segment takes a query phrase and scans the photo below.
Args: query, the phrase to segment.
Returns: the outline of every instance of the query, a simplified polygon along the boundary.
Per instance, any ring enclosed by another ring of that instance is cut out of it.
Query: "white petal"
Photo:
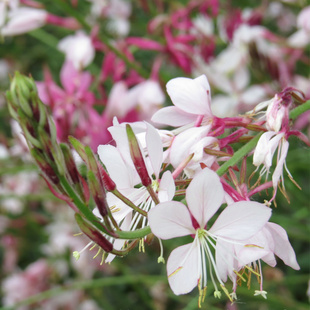
[[[241,201],[230,205],[225,208],[209,231],[216,236],[220,236],[236,240],[245,240],[251,237],[261,229],[267,222],[271,215],[271,209],[262,204],[256,202],[246,201]]]
[[[174,180],[170,171],[166,171],[163,175],[160,181],[159,192],[158,190],[158,195],[160,202],[171,201],[175,194],[175,185]]]
[[[172,290],[176,295],[185,294],[191,291],[197,285],[200,277],[199,271],[201,263],[200,258],[200,253],[198,241],[195,240],[193,243],[184,245],[179,247],[172,251],[168,259],[167,264],[167,271],[169,284]]]
[[[281,148],[281,154],[276,166],[275,170],[272,176],[273,187],[274,189],[277,188],[278,184],[279,181],[283,173],[283,166],[285,162],[288,151],[289,146],[289,142],[285,140],[282,145]]]
[[[148,216],[150,227],[154,235],[161,239],[165,239],[164,240],[187,235],[195,234],[195,230],[192,225],[190,214],[188,210],[182,203],[173,201],[171,202],[165,202],[159,204],[149,211]]]
[[[253,156],[253,165],[258,166],[264,163],[266,157],[269,150],[267,146],[272,136],[275,135],[275,132],[270,131],[265,133],[260,137],[255,149]]]
[[[216,248],[215,252],[216,264],[217,270],[222,281],[225,282],[227,281],[227,275],[231,278],[235,276],[234,269],[238,269],[235,263],[234,254],[234,248],[233,244],[224,241],[219,239],[216,243]]]
[[[276,256],[277,256],[287,265],[296,270],[299,270],[300,268],[296,259],[296,256],[294,250],[291,245],[288,238],[286,231],[280,226],[274,223],[268,223],[266,227],[272,235],[275,244],[274,248],[274,252]]]
[[[218,175],[207,167],[200,172],[196,175],[188,187],[186,191],[186,199],[190,211],[200,225],[201,228],[204,228],[207,222],[215,213],[221,205],[223,201],[224,197],[224,191]]]
[[[300,29],[289,37],[287,41],[289,46],[293,47],[294,48],[302,48],[306,46],[309,42],[310,41],[309,37],[309,33],[307,33],[304,29]]]
[[[98,150],[98,154],[101,161],[105,166],[109,174],[112,179],[116,184],[119,189],[128,188],[134,186],[133,181],[131,175],[128,170],[128,166],[124,162],[118,150],[114,146],[108,145],[99,145]]]
[[[159,173],[162,165],[163,159],[163,148],[160,136],[157,130],[151,125],[147,123],[146,122],[147,127],[146,136],[146,142],[148,153],[152,167],[153,169],[152,168],[157,180],[159,177]]]
[[[208,91],[209,85],[207,80],[205,76],[202,76],[194,80],[189,78],[185,78],[181,77],[170,80],[167,84],[167,91],[174,105],[185,112],[190,114],[201,115],[207,115],[212,116],[210,106],[210,94]]]
[[[200,127],[195,127],[184,131],[175,137],[175,138],[172,143],[170,154],[170,161],[171,163],[175,168],[183,162],[190,154],[190,149],[196,144],[203,138],[207,135],[210,129],[210,126],[204,126]]]
[[[151,120],[156,123],[161,124],[177,127],[185,125],[191,123],[195,121],[197,117],[196,115],[189,114],[183,111],[176,107],[172,106],[168,107],[165,107],[159,110],[152,116]]]

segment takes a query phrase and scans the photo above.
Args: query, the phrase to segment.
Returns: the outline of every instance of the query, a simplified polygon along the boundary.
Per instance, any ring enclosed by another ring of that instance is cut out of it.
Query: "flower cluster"
[[[159,240],[162,249],[158,262],[164,262],[162,240],[191,235],[193,241],[174,250],[167,260],[167,276],[172,290],[176,295],[188,293],[197,285],[199,290],[199,306],[204,299],[209,277],[214,285],[214,297],[221,297],[221,289],[231,301],[237,299],[236,290],[239,283],[254,274],[258,277],[260,286],[255,292],[266,298],[262,279],[261,260],[272,266],[276,265],[275,255],[281,258],[285,264],[295,269],[300,269],[284,228],[269,221],[271,214],[271,202],[275,197],[279,179],[283,177],[283,168],[288,145],[287,138],[294,134],[310,146],[306,137],[290,128],[289,112],[293,104],[299,104],[305,101],[301,94],[294,89],[285,90],[266,103],[261,104],[247,115],[228,118],[219,118],[213,115],[211,107],[211,91],[207,78],[203,75],[195,79],[177,78],[167,82],[167,91],[174,106],[163,108],[154,114],[151,120],[176,127],[170,130],[157,129],[147,122],[119,123],[116,117],[108,129],[116,145],[99,145],[97,160],[90,147],[84,145],[73,137],[69,138],[73,147],[86,166],[86,180],[82,177],[67,145],[57,143],[52,122],[38,97],[35,84],[31,79],[16,75],[7,96],[12,116],[20,122],[32,155],[41,169],[48,186],[57,197],[66,201],[74,211],[76,220],[82,232],[92,240],[88,246],[98,246],[98,254],[103,253],[102,259],[109,263],[117,256],[124,256],[138,244],[144,252],[145,242],[149,243],[155,235]],[[260,178],[249,190],[245,178],[247,166],[246,160],[254,148],[253,165],[265,164],[262,172],[267,172],[266,181],[261,184]],[[270,187],[274,187],[274,194],[270,201],[264,204],[251,200],[251,196]],[[241,155],[231,146],[243,136],[250,134],[252,129],[263,133],[249,139]],[[271,182],[267,180],[272,163],[271,159],[280,142],[278,160]],[[243,158],[239,181],[235,171],[237,162]],[[262,118],[257,119],[254,114],[262,110],[262,106],[268,107]],[[232,280],[232,292],[224,285],[228,278]],[[267,138],[276,140],[270,144],[264,142]],[[92,211],[90,195],[96,205]],[[81,254],[74,251],[74,255],[78,260]]]
[[[0,60],[0,89],[10,87],[5,96],[0,96],[0,109],[15,120],[9,125],[0,123],[0,164],[7,167],[1,173],[0,246],[4,244],[4,304],[10,305],[50,287],[45,279],[69,277],[72,264],[84,278],[91,278],[99,264],[110,273],[121,258],[136,248],[159,252],[153,261],[166,264],[168,284],[175,295],[187,294],[198,286],[198,306],[213,291],[215,298],[226,297],[228,303],[237,301],[238,287],[245,283],[250,289],[251,279],[257,277],[253,294],[268,298],[263,284],[263,263],[275,268],[278,257],[286,265],[296,270],[300,268],[286,231],[288,227],[278,219],[275,210],[283,210],[281,201],[290,201],[290,186],[300,191],[302,182],[287,159],[291,148],[308,148],[310,143],[304,129],[310,130],[310,86],[308,64],[310,6],[303,7],[302,1],[281,1],[252,4],[203,0],[174,1],[80,0],[62,1],[0,0],[0,36],[3,41],[4,56]],[[48,243],[42,236],[40,251],[56,263],[55,268],[41,260],[22,271],[18,269],[18,241],[13,232],[27,224],[29,213],[35,212],[34,220],[48,236]],[[70,206],[69,213],[61,212],[49,200],[55,196]],[[39,303],[45,309],[67,307],[64,301]],[[87,296],[81,293],[68,308],[76,308]],[[14,295],[18,281],[31,288]],[[59,260],[68,250],[73,253],[65,266]],[[96,251],[91,265],[87,260],[86,249]],[[35,161],[45,182],[40,182],[31,159]],[[9,80],[15,70],[30,72],[35,79],[17,73]],[[167,254],[175,244],[164,240],[176,238],[181,245]],[[32,49],[34,41],[41,47]],[[41,208],[49,215],[41,216]],[[26,56],[36,58],[28,62]],[[302,209],[296,216],[303,217]],[[11,278],[8,272],[16,271]]]

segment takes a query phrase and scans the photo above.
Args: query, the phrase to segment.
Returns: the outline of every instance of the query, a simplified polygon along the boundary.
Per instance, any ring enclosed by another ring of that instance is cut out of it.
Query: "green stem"
[[[79,210],[85,217],[87,219],[97,228],[102,232],[106,234],[108,234],[107,233],[99,222],[95,215],[93,214],[89,208],[85,205],[72,188],[66,179],[62,176],[59,176],[61,184],[65,190],[67,192],[68,196],[72,198],[74,203]],[[152,232],[148,226],[147,227],[133,231],[117,231],[116,234],[122,239],[126,239],[130,240],[133,239],[142,238]]]
[[[99,35],[99,39],[119,58],[123,60],[126,64],[126,65],[134,70],[138,73],[143,77],[147,79],[150,75],[145,70],[135,63],[129,60],[127,56],[110,43],[110,42],[107,36],[103,35]],[[92,28],[91,27],[85,20],[83,16],[76,10],[72,8],[70,4],[68,4],[68,2],[61,0],[55,0],[60,7],[69,15],[73,17],[84,27],[86,31],[90,32]]]
[[[135,239],[142,238],[151,233],[151,230],[149,226],[146,226],[146,227],[139,229],[138,229],[134,231],[117,231],[118,236],[119,234],[120,239]]]
[[[246,144],[242,147],[236,152],[235,153],[233,157],[226,162],[216,171],[219,176],[222,176],[229,168],[229,167],[233,166],[238,162],[244,158],[249,152],[253,150],[255,146],[256,146],[259,139],[262,134],[263,133],[261,133],[257,135]]]
[[[67,193],[70,198],[72,198],[73,201],[76,206],[83,215],[88,220],[98,229],[102,232],[106,234],[107,234],[107,232],[100,223],[96,216],[92,213],[92,212],[83,202],[78,196],[66,179],[64,176],[59,176],[59,177],[61,184]]]
[[[289,115],[290,119],[295,119],[302,114],[307,111],[310,110],[310,100],[308,100],[308,101],[292,110]]]
[[[166,281],[166,276],[148,275],[125,275],[127,276],[122,276],[103,278],[87,281],[74,282],[67,285],[60,286],[30,297],[18,303],[13,306],[9,306],[0,308],[0,310],[11,310],[18,309],[18,307],[30,305],[58,296],[69,291],[80,290],[102,287],[136,283],[151,284],[160,281]]]
[[[133,204],[129,199],[122,194],[116,189],[110,192],[112,193],[135,211],[146,217],[147,216],[147,212],[146,212]]]

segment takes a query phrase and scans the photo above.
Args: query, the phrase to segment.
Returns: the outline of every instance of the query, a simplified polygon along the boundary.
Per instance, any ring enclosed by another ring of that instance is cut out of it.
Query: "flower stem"
[[[310,100],[308,100],[308,101],[292,110],[289,115],[290,119],[295,119],[302,114],[308,110],[310,110]]]
[[[229,167],[233,166],[238,162],[244,158],[256,145],[262,133],[260,133],[257,135],[246,144],[242,147],[236,152],[235,153],[233,157],[226,162],[216,171],[219,176],[221,176],[227,171]]]

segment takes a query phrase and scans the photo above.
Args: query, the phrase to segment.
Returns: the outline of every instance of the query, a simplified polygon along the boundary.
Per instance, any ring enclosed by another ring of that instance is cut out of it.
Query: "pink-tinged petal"
[[[200,251],[199,247],[198,240],[195,239],[193,243],[184,245],[179,247],[172,251],[168,259],[167,264],[167,269],[168,281],[171,288],[175,295],[185,294],[190,292],[198,283],[200,276],[199,270],[201,265]]]
[[[146,143],[149,157],[153,170],[157,180],[159,177],[159,173],[162,165],[163,159],[163,148],[160,136],[158,132],[153,126],[148,123],[146,123],[147,128],[146,135]]]
[[[176,168],[191,154],[190,152],[199,142],[202,139],[207,135],[210,129],[210,126],[204,126],[198,127],[191,128],[182,132],[178,135],[177,135],[173,141],[170,152],[170,161],[172,165]]]
[[[78,72],[71,61],[66,61],[63,65],[60,74],[60,78],[61,82],[64,87],[64,88],[68,94],[72,94],[75,91],[76,87],[76,81],[79,77],[79,73]]]
[[[196,120],[197,116],[192,114],[189,114],[183,111],[176,107],[172,106],[170,107],[165,107],[155,112],[151,119],[155,123],[167,125],[177,127],[185,125],[193,122]]]
[[[132,174],[129,173],[130,170],[126,164],[123,160],[118,150],[114,147],[110,145],[99,145],[98,150],[98,154],[101,161],[105,166],[109,174],[112,179],[116,184],[119,189],[128,188],[134,186],[133,181]]]
[[[208,81],[204,78],[199,77],[199,79],[195,80],[188,78],[179,77],[171,80],[167,84],[167,91],[174,105],[185,112],[196,115],[210,115],[210,97],[207,88]]]
[[[296,259],[296,256],[294,250],[291,245],[288,238],[286,231],[280,226],[274,223],[267,223],[266,228],[268,229],[272,236],[274,240],[275,245],[274,246],[274,254],[280,258],[287,265],[296,270],[297,270],[301,269]]]
[[[166,171],[163,175],[160,181],[159,192],[158,190],[158,195],[160,202],[171,201],[175,194],[175,185],[173,177],[171,172],[170,171]]]
[[[209,231],[211,233],[215,235],[220,237],[224,237],[235,240],[245,240],[251,237],[259,231],[266,224],[269,219],[271,215],[271,209],[262,204],[256,202],[246,201],[240,201],[228,206],[225,208]]]
[[[276,166],[276,167],[272,176],[273,187],[274,189],[277,188],[278,184],[279,181],[283,173],[283,166],[285,162],[287,155],[289,146],[289,142],[285,140],[282,144],[281,147],[281,154]]]
[[[200,172],[196,175],[188,187],[186,191],[186,200],[188,204],[188,208],[199,224],[201,228],[204,228],[207,222],[215,213],[221,205],[224,199],[224,191],[218,175],[207,167]]]
[[[179,202],[172,201],[170,202],[164,202],[159,204],[149,211],[148,216],[150,227],[154,235],[159,238],[164,240],[188,235],[195,234],[195,230],[192,225],[190,214],[187,208],[183,204]]]

